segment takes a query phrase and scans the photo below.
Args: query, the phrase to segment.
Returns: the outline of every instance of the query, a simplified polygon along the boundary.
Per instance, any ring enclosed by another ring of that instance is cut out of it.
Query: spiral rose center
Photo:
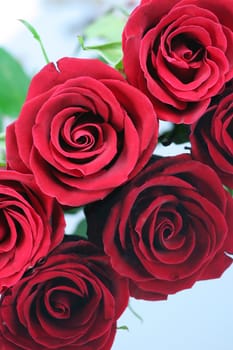
[[[172,244],[172,238],[175,238],[176,234],[177,234],[174,226],[165,219],[165,222],[161,222],[157,227],[154,241],[155,247],[161,249],[166,249],[168,248],[167,245]],[[168,242],[170,239],[170,243]]]
[[[68,118],[64,124],[63,128],[61,132],[61,137],[60,144],[62,144],[64,149],[71,150],[75,149],[81,151],[88,151],[92,149],[102,143],[101,118],[97,116],[94,116],[90,113],[85,113],[78,115],[74,115]]]
[[[171,43],[171,49],[177,58],[180,58],[184,60],[189,63],[194,62],[196,62],[202,59],[203,55],[203,49],[201,45],[196,41],[191,38],[187,37],[184,35],[179,35],[175,37],[174,37]]]
[[[166,45],[166,50],[167,54],[165,56],[167,62],[166,63],[172,73],[184,84],[192,82],[195,77],[197,71],[203,63],[203,60],[205,52],[203,46],[196,40],[184,34],[177,35],[173,34],[167,38]]]
[[[168,239],[172,233],[172,229],[170,227],[166,227],[164,230],[163,235],[164,239]]]
[[[185,238],[183,234],[184,226],[182,215],[176,210],[179,208],[170,208],[170,210],[167,208],[161,208],[160,216],[159,216],[155,226],[154,246],[159,250],[176,250],[181,248],[185,241]]]
[[[86,125],[82,125],[75,127],[74,128],[71,133],[71,140],[75,143],[77,147],[81,149],[85,149],[93,147],[95,143],[98,139],[98,133],[97,129],[94,125],[88,124]]]
[[[77,140],[77,143],[81,145],[88,144],[89,139],[87,135],[82,135],[84,136],[80,136]]]
[[[50,303],[50,314],[54,317],[58,319],[69,319],[71,314],[73,299],[75,299],[75,296],[70,293],[66,291],[57,291],[59,290],[55,291],[51,294]]]

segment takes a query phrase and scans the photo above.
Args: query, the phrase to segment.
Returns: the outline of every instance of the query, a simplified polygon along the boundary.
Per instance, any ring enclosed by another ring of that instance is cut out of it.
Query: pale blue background
[[[143,349],[150,350],[233,350],[233,266],[225,272],[221,279],[201,282],[197,283],[192,289],[181,292],[173,296],[169,297],[168,301],[158,302],[145,302],[132,299],[131,304],[137,313],[144,319],[143,324],[127,309],[118,322],[118,326],[127,325],[130,332],[119,329],[112,350],[126,350],[130,349],[139,350]],[[0,46],[4,45],[14,53],[23,63],[30,75],[35,74],[45,63],[38,45],[31,35],[16,19],[22,18],[32,23],[41,35],[49,56],[51,60],[56,60],[63,56],[70,56],[74,54],[77,46],[76,36],[82,33],[82,28],[86,22],[109,7],[115,1],[107,0],[36,0],[10,0],[6,1],[2,0],[0,4]],[[160,147],[156,152],[165,155],[170,155],[183,152],[183,146],[177,148],[173,146],[165,149]],[[69,221],[68,230],[71,230],[73,222]],[[127,2],[117,0],[118,5]]]

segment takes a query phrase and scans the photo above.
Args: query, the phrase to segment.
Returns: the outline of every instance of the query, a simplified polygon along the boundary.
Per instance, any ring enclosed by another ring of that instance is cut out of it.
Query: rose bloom
[[[15,171],[1,169],[0,172],[0,269],[0,292],[6,287],[12,286],[21,278],[25,271],[36,264],[39,260],[45,256],[61,242],[64,236],[65,222],[63,212],[59,204],[53,199],[43,194],[33,182],[33,176],[19,173]]]
[[[110,350],[116,333],[116,321],[127,306],[129,297],[128,284],[126,280],[113,271],[109,263],[109,258],[92,243],[85,241],[77,241],[73,240],[61,243],[52,253],[44,264],[39,264],[30,274],[26,274],[18,283],[3,295],[0,310],[0,335],[1,349],[6,350],[26,349],[31,350],[54,349],[69,350]]]
[[[113,193],[101,202],[94,203],[86,208],[89,238],[99,244],[101,239],[105,251],[110,257],[113,268],[122,275],[128,277],[130,281],[130,295],[138,299],[153,300],[166,299],[168,295],[192,287],[195,282],[199,280],[217,278],[230,266],[232,260],[226,253],[233,253],[233,200],[223,187],[217,175],[209,166],[194,160],[187,153],[182,155],[154,160],[130,182]]]
[[[220,95],[215,103],[210,107],[202,118],[200,118],[198,122],[192,125],[190,137],[191,147],[192,145],[191,151],[193,158],[194,158],[210,165],[218,174],[224,184],[233,189],[233,89],[229,88]]]
[[[156,0],[142,0],[140,4],[130,15],[123,32],[123,61],[126,75],[129,82],[140,89],[150,98],[153,103],[159,118],[170,122],[190,124],[197,120],[204,112],[208,106],[211,98],[223,87],[224,83],[233,77],[233,0],[166,0],[162,1]]]
[[[62,204],[72,206],[78,206],[104,197],[116,187],[124,183],[134,176],[149,160],[157,142],[158,129],[157,120],[152,104],[146,96],[126,82],[120,73],[102,62],[94,59],[63,58],[57,62],[57,66],[52,63],[45,66],[32,80],[25,103],[17,120],[7,128],[6,143],[7,162],[9,167],[26,173],[32,172],[36,182],[43,192],[57,199]]]

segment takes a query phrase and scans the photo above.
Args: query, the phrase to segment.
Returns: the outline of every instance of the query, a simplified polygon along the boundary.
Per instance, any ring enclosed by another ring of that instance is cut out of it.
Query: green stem
[[[123,7],[119,6],[116,6],[116,10],[117,8],[124,16],[129,17],[130,13]]]
[[[133,309],[129,301],[128,306],[129,310],[133,313],[134,316],[138,318],[141,322],[143,322],[143,318]]]
[[[24,24],[29,31],[30,31],[33,36],[38,42],[41,48],[42,53],[45,59],[46,63],[49,63],[50,61],[48,57],[45,49],[41,39],[38,33],[34,27],[28,22],[26,20],[20,19],[19,20],[20,22]]]

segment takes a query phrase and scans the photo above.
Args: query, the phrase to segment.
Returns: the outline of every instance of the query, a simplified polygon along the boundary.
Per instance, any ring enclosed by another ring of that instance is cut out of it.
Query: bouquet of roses
[[[0,252],[0,339],[1,349],[9,350],[22,349],[51,349],[110,350],[117,330],[117,321],[128,305],[129,297],[145,300],[165,300],[170,295],[191,287],[198,281],[219,278],[232,263],[233,245],[233,46],[233,1],[201,0],[142,0],[125,21],[121,42],[95,46],[103,56],[96,58],[64,57],[53,63],[48,63],[32,78],[25,101],[17,118],[6,127],[5,162],[0,171],[1,205]],[[66,235],[66,213],[77,212],[83,209],[87,231]],[[166,144],[190,142],[190,152],[164,157],[158,155],[156,149],[157,144]],[[106,57],[106,52],[120,47],[123,57],[114,57],[114,65]],[[159,134],[159,120],[167,122],[171,127],[168,131]],[[83,38],[79,39],[85,49]]]

